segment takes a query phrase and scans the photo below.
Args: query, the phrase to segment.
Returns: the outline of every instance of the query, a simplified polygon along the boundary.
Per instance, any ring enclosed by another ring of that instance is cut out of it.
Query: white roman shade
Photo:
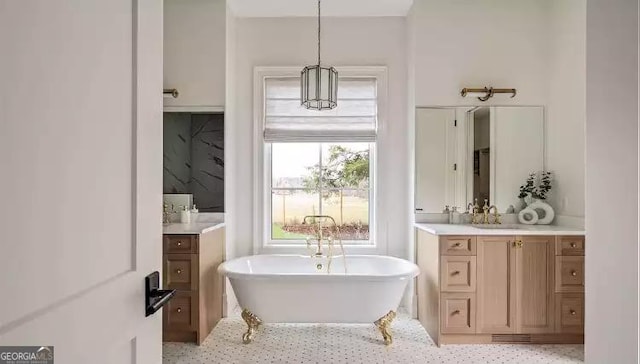
[[[266,77],[265,81],[264,138],[266,142],[302,142],[306,141],[323,142],[351,141],[364,142],[372,142],[376,140],[377,120],[377,87],[376,78],[371,77],[363,78],[340,78],[338,82],[338,90],[337,107],[331,110],[316,111],[306,109],[300,102],[301,93],[299,77],[288,77],[272,78]]]

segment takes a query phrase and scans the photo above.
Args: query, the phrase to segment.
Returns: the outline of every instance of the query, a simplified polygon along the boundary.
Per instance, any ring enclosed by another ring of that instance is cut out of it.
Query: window
[[[303,240],[309,232],[309,226],[301,224],[305,215],[328,215],[333,217],[340,228],[342,240],[354,244],[370,243],[371,190],[370,185],[372,145],[368,143],[273,143],[271,147],[271,242]]]
[[[300,105],[300,86],[299,77],[264,77],[262,87],[263,112],[261,116],[263,131],[261,140],[264,144],[264,200],[263,233],[265,244],[282,245],[306,244],[305,238],[310,235],[309,226],[301,224],[306,215],[328,215],[333,217],[340,228],[342,241],[348,245],[374,245],[374,213],[375,147],[378,104],[377,77],[356,76],[339,78],[338,107],[332,110],[320,112],[306,109]]]

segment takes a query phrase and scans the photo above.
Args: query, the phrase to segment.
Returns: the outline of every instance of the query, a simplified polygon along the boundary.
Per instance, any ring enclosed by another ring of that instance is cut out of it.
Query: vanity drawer
[[[556,285],[556,292],[584,292],[584,256],[556,256],[555,275]]]
[[[474,292],[476,288],[476,256],[442,256],[440,268],[441,270],[441,291],[446,292]]]
[[[444,293],[441,295],[440,314],[441,321],[440,323],[441,333],[446,334],[470,334],[476,332],[475,324],[476,320],[475,293]]]
[[[197,300],[194,293],[188,292],[177,292],[175,296],[167,303],[163,310],[163,315],[165,330],[168,329],[183,331],[197,330]]]
[[[476,255],[476,236],[444,236],[440,238],[440,247],[441,255]]]
[[[164,235],[164,254],[175,253],[198,253],[197,235]]]
[[[164,257],[165,264],[164,271],[164,284],[167,289],[188,290],[197,290],[198,256],[193,254],[166,254]]]
[[[584,330],[584,293],[557,293],[555,305],[556,307],[556,332],[561,333],[582,333]]]
[[[571,256],[585,256],[585,236],[559,236],[556,242],[556,255]]]

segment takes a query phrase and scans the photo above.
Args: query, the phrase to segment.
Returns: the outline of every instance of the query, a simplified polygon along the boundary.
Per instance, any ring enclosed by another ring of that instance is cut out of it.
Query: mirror
[[[193,201],[201,212],[224,212],[224,114],[218,113],[165,112],[163,116],[163,194],[193,194]]]
[[[505,213],[512,205],[517,212],[522,206],[518,197],[520,185],[524,183],[529,173],[544,170],[544,107],[530,107],[471,106],[465,107],[434,107],[418,108],[416,112],[415,135],[415,213],[441,213],[446,206],[457,206],[462,213],[476,198],[481,208],[486,198],[489,205],[495,205],[501,213]]]

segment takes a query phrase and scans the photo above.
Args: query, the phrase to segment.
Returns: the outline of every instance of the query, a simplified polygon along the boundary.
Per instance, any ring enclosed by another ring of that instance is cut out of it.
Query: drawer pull
[[[179,241],[175,244],[179,247],[182,245],[181,241]]]
[[[572,248],[576,248],[576,243],[572,242],[570,244],[571,249]]]
[[[181,274],[182,272],[182,270],[181,269],[177,269],[176,272],[177,274]]]
[[[576,315],[576,311],[574,310],[570,310],[570,314],[572,315]]]
[[[575,270],[570,272],[571,276],[575,276],[573,277],[577,276],[577,272]]]
[[[452,315],[456,315],[460,314],[460,310],[456,310],[452,312]]]
[[[181,313],[182,311],[182,309],[181,308],[177,308],[176,311],[177,313]]]
[[[460,271],[454,271],[450,274],[453,276],[460,274]]]

